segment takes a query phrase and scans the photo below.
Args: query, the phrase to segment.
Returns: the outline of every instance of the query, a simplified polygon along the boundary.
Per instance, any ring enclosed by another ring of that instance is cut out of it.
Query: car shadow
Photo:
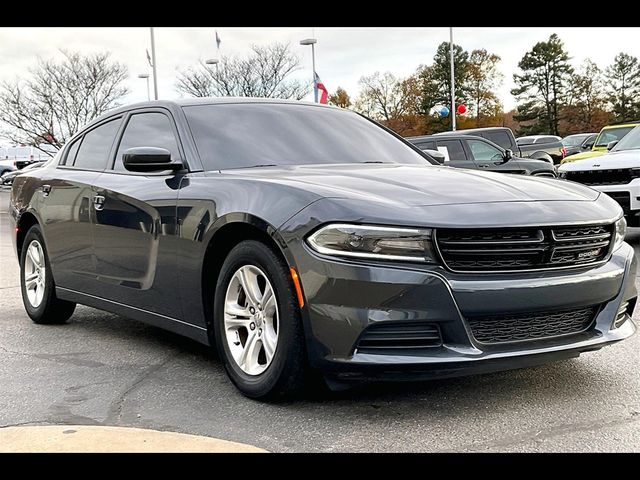
[[[343,391],[331,391],[316,381],[301,397],[275,403],[273,407],[286,407],[291,411],[313,410],[326,405],[334,408],[345,407],[360,407],[384,415],[397,410],[389,406],[402,406],[405,413],[415,409],[429,408],[440,414],[448,412],[469,412],[489,408],[494,412],[503,409],[512,410],[522,403],[538,402],[544,405],[550,398],[555,405],[565,399],[568,403],[577,396],[589,396],[607,388],[616,388],[616,379],[610,376],[610,372],[600,372],[583,358],[558,361],[541,366],[460,377],[414,382],[380,382],[357,385]],[[126,342],[130,349],[151,349],[185,358],[188,368],[210,369],[213,375],[219,376],[224,374],[222,365],[214,349],[177,334],[116,315],[98,311],[81,306],[80,314],[67,327],[87,331],[107,342]],[[211,397],[222,395],[214,388],[227,388],[241,400],[249,402],[254,401],[244,397],[227,381],[221,384],[217,382],[211,384]],[[99,314],[83,315],[85,309],[92,310]],[[603,353],[593,352],[586,355],[598,355]]]

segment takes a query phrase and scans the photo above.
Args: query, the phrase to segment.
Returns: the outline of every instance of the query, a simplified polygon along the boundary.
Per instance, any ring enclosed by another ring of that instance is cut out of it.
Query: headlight
[[[616,222],[615,227],[615,234],[613,251],[617,250],[621,246],[624,241],[625,235],[626,235],[627,223],[624,217],[622,217]]]
[[[432,249],[432,230],[425,229],[400,228],[342,224],[330,224],[320,229],[308,237],[307,241],[311,248],[322,254],[346,257],[353,257],[365,259],[375,259],[435,263],[435,256]]]

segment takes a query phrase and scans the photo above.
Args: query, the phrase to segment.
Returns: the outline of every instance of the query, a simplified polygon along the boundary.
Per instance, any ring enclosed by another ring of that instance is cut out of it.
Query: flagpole
[[[153,72],[154,94],[155,100],[159,100],[158,99],[157,72],[156,65],[155,39],[154,38],[154,28],[150,27],[151,44],[152,66]]]
[[[315,50],[314,46],[317,41],[315,38],[309,38],[300,41],[300,45],[305,45],[303,46],[311,45],[312,51],[312,74],[314,93],[314,102],[318,104],[318,91],[316,78],[315,57]]]

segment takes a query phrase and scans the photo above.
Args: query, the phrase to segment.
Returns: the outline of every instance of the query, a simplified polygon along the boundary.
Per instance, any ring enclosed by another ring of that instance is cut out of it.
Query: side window
[[[467,159],[461,140],[438,140],[438,150],[442,151],[445,155],[448,161],[466,161]],[[440,148],[443,147],[447,152]]]
[[[504,157],[501,151],[488,143],[484,142],[480,140],[470,139],[468,143],[470,149],[474,160],[479,161],[485,161],[500,160]]]
[[[156,147],[166,149],[170,151],[172,159],[180,159],[179,149],[178,148],[171,121],[165,114],[157,112],[135,114],[131,116],[125,130],[117,152],[114,170],[119,171],[125,171],[122,161],[122,155],[127,149],[135,147]]]
[[[484,132],[482,136],[487,139],[495,143],[503,148],[508,149],[513,148],[509,135],[506,132],[498,130],[499,131],[490,131]]]
[[[422,142],[415,145],[422,150],[426,150],[428,149],[432,150],[436,150],[436,146],[435,141],[430,141],[426,142]]]
[[[81,142],[81,138],[73,142],[73,144],[67,149],[67,152],[61,163],[63,165],[73,165]]]
[[[102,170],[106,167],[109,155],[115,136],[120,124],[120,118],[101,125],[86,133],[78,150],[73,166],[79,168],[95,170]]]

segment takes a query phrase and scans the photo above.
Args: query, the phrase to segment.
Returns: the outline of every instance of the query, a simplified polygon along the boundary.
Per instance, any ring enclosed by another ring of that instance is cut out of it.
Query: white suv
[[[559,178],[573,181],[587,185],[599,191],[606,193],[620,204],[624,212],[628,225],[636,227],[640,226],[640,126],[637,126],[620,140],[608,153],[602,156],[575,161],[561,165],[558,171]]]

